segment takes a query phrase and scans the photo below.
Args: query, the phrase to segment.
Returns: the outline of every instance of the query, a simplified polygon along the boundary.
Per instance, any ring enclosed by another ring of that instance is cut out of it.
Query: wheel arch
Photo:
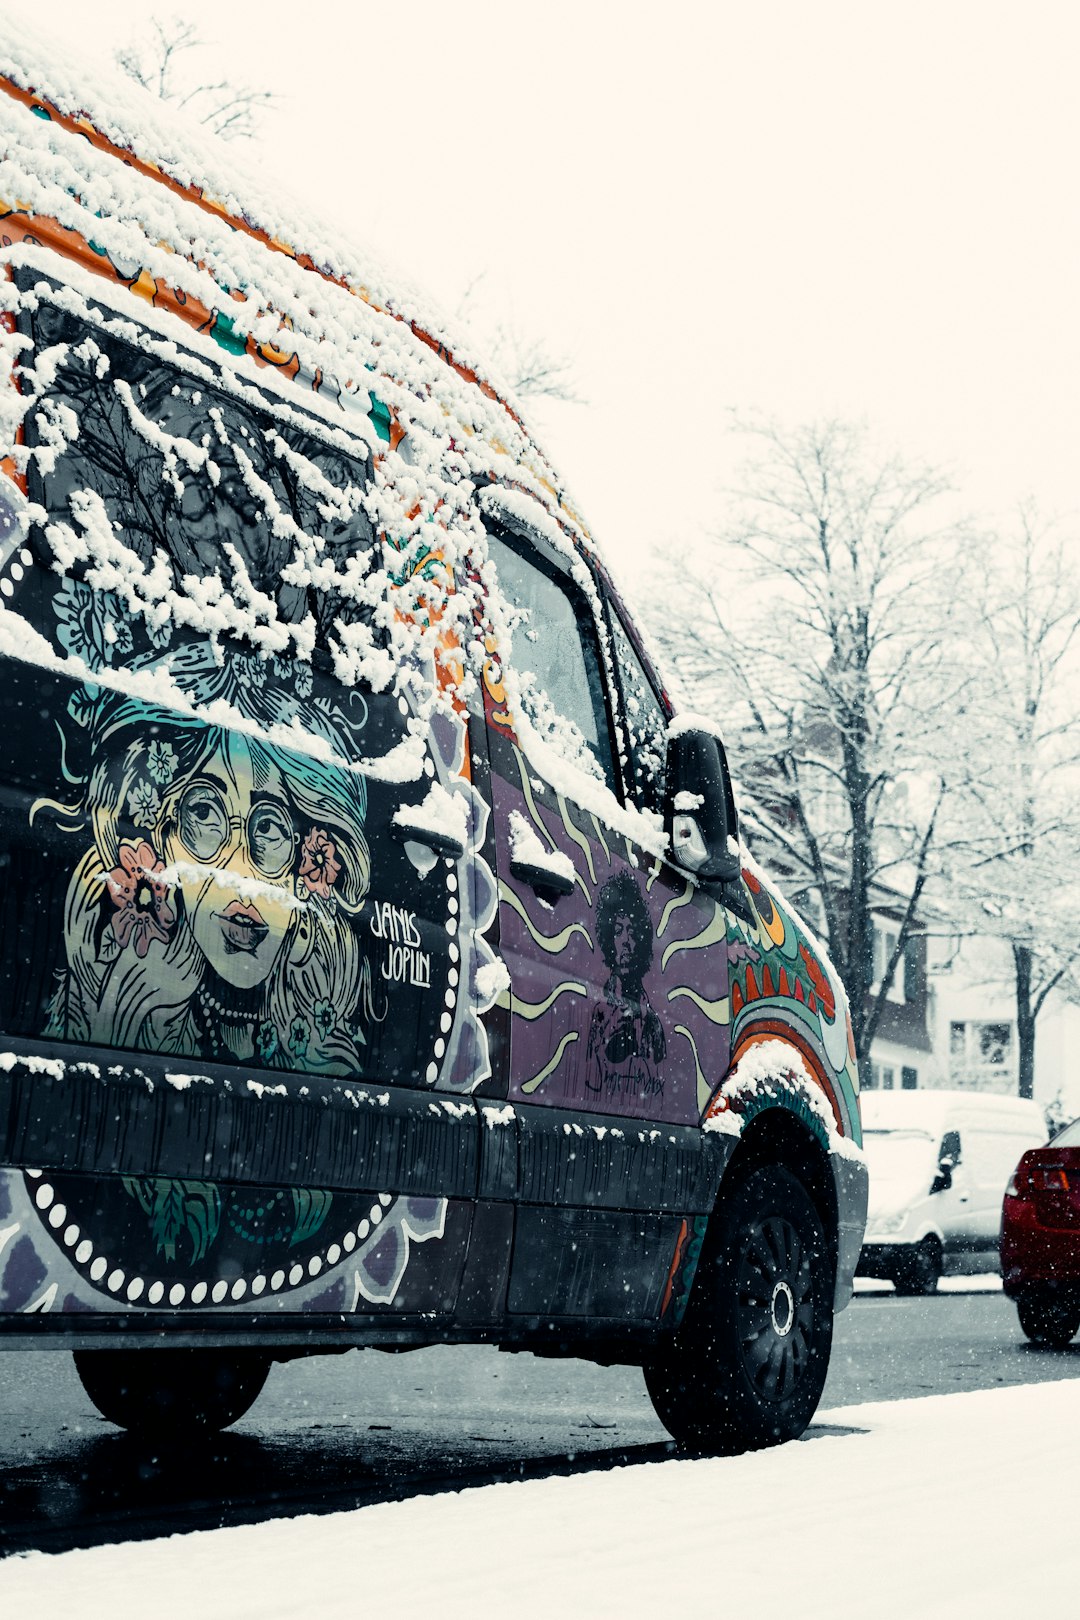
[[[728,1195],[741,1168],[767,1162],[783,1164],[800,1179],[812,1200],[834,1260],[834,1311],[842,1310],[850,1300],[854,1275],[864,1238],[868,1197],[868,1172],[858,1127],[857,1099],[853,1118],[839,1105],[835,1091],[827,1082],[819,1055],[791,1031],[757,1028],[743,1034],[727,1077],[714,1094],[703,1119],[704,1129],[731,1132],[737,1139],[718,1185],[717,1202]]]
[[[835,1250],[839,1224],[837,1190],[827,1147],[804,1113],[779,1100],[762,1107],[746,1120],[737,1145],[726,1167],[718,1189],[717,1202],[727,1196],[736,1181],[767,1164],[780,1164],[801,1180],[811,1198],[830,1246]]]

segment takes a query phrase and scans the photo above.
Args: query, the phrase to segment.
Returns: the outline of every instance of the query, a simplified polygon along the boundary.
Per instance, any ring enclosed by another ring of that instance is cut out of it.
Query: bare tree
[[[573,363],[569,357],[555,353],[541,339],[527,337],[511,322],[502,319],[484,320],[479,292],[487,273],[482,272],[470,281],[457,304],[456,312],[459,317],[483,331],[491,357],[499,371],[517,395],[523,398],[546,398],[569,403],[586,404],[575,383]]]
[[[673,562],[654,602],[653,627],[699,707],[722,719],[740,780],[758,808],[761,823],[788,870],[790,887],[820,918],[848,991],[857,1050],[867,1058],[888,993],[919,923],[920,903],[942,852],[942,807],[954,779],[967,767],[955,744],[968,703],[970,676],[950,639],[959,568],[958,530],[941,513],[946,486],[938,472],[875,453],[864,428],[827,421],[787,432],[770,423],[749,427],[754,450],[731,522],[714,538],[690,588],[686,558]],[[873,911],[885,894],[897,919],[895,944],[877,983],[873,963]]]
[[[1010,950],[1014,973],[1018,1047],[1018,1087],[1021,1097],[1033,1096],[1037,1021],[1053,990],[1080,995],[1080,715],[1075,704],[1076,677],[1080,671],[1080,585],[1063,537],[1029,504],[1020,509],[1014,531],[983,548],[982,588],[973,600],[972,660],[984,722],[982,769],[971,773],[957,809],[965,824],[964,856],[953,872],[954,902],[978,919],[979,932],[1001,940]]]
[[[275,97],[270,91],[254,89],[226,78],[212,79],[203,77],[200,71],[208,46],[192,23],[177,16],[166,19],[151,16],[146,34],[115,51],[115,60],[125,73],[155,96],[183,108],[225,140],[251,138],[256,134],[260,116],[275,105]]]

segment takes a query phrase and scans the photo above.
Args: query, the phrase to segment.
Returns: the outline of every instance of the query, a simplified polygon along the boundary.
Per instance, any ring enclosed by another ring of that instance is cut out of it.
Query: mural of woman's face
[[[168,844],[167,859],[178,866],[188,921],[198,945],[217,974],[227,982],[246,990],[265,981],[283,945],[294,904],[291,879],[298,843],[282,776],[271,766],[256,783],[250,753],[243,740],[235,737],[197,771],[181,790],[175,810],[175,829]],[[184,864],[210,870],[186,873]]]

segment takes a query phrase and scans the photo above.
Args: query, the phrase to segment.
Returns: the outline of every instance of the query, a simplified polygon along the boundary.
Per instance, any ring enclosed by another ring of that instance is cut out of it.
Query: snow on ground
[[[664,1461],[563,1478],[494,1485],[351,1511],[60,1554],[13,1557],[0,1564],[0,1612],[113,1620],[153,1611],[156,1620],[354,1620],[355,1616],[446,1617],[655,1617],[690,1620],[732,1616],[894,1620],[1001,1620],[1067,1601],[1075,1580],[1075,1436],[1080,1430],[1080,1379],[1031,1386],[849,1407],[820,1414],[802,1442],[740,1458]]]
[[[970,1274],[939,1278],[938,1292],[968,1293],[981,1292],[1002,1292],[1002,1281],[999,1273]],[[858,1293],[895,1293],[893,1284],[887,1280],[867,1278],[855,1278],[854,1291]]]

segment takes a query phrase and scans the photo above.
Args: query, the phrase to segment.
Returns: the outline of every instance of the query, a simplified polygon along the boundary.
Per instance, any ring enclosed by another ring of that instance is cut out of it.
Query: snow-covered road
[[[728,1459],[672,1460],[571,1477],[495,1485],[357,1510],[55,1555],[33,1554],[0,1562],[0,1612],[113,1620],[152,1612],[157,1620],[354,1620],[355,1616],[436,1617],[669,1616],[676,1620],[735,1616],[894,1620],[994,1620],[1071,1604],[1077,1570],[1075,1453],[1080,1424],[1080,1380],[821,1411],[804,1440],[774,1451]]]

